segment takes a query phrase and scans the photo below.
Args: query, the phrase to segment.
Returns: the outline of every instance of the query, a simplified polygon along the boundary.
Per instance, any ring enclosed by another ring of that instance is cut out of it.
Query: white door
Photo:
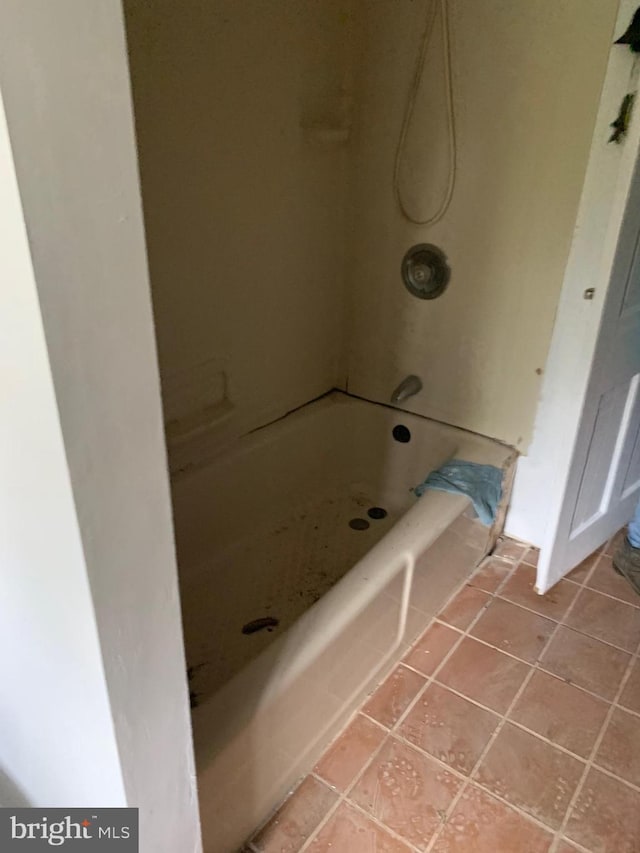
[[[545,371],[531,445],[519,462],[506,529],[509,534],[541,546],[536,587],[542,594],[630,519],[640,492],[640,452],[638,430],[640,423],[640,254],[638,247],[640,228],[640,96],[635,105],[629,130],[621,144],[609,143],[610,127],[627,92],[637,91],[640,60],[626,46],[611,47],[604,79],[585,179]],[[611,42],[626,30],[635,12],[638,0],[621,0]]]
[[[636,164],[615,253],[581,417],[561,508],[553,539],[541,556],[541,566],[552,583],[584,559],[628,521],[640,496],[640,166]]]

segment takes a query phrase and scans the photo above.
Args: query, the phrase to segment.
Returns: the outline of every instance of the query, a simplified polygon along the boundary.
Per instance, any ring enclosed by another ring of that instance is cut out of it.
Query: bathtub
[[[515,454],[510,448],[452,427],[335,391],[270,425],[253,432],[204,467],[180,474],[172,484],[185,638],[194,707],[193,722],[205,853],[232,853],[269,814],[302,775],[308,772],[360,702],[386,675],[454,589],[488,551],[498,531],[485,528],[472,518],[467,498],[430,491],[418,500],[411,489],[442,463],[454,457],[501,466],[509,479]]]

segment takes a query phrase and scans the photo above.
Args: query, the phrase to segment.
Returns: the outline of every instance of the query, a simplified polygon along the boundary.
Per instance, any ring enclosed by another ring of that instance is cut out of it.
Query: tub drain
[[[352,518],[349,522],[350,527],[355,530],[365,530],[370,527],[369,523],[366,519],[360,518]]]
[[[271,631],[279,625],[279,619],[272,617],[261,617],[245,624],[242,629],[242,634],[249,635],[265,629]]]
[[[392,431],[393,438],[397,441],[401,443],[408,443],[411,439],[411,433],[409,429],[404,425],[396,425]]]
[[[369,509],[368,512],[369,517],[376,520],[384,519],[388,514],[386,510],[382,507],[374,506]]]

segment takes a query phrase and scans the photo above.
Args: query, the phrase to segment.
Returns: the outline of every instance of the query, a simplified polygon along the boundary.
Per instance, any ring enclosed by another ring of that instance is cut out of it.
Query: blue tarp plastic
[[[491,525],[495,520],[498,507],[502,497],[502,470],[494,466],[453,459],[437,470],[430,473],[426,479],[413,490],[419,498],[428,488],[452,493],[462,494],[470,498],[480,520],[486,525]]]

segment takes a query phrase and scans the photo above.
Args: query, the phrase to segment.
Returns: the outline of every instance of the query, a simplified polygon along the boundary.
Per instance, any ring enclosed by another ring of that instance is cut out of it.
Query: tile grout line
[[[381,743],[371,754],[363,766],[343,792],[339,792],[313,770],[308,774],[339,795],[336,800],[299,849],[299,853],[306,851],[344,802],[356,810],[393,837],[397,839],[414,851],[421,853],[420,849],[393,830],[375,816],[349,798],[355,787],[387,743],[391,740],[404,744],[430,759],[462,782],[461,788],[451,805],[444,820],[435,831],[426,849],[431,850],[464,792],[471,785],[493,797],[529,821],[549,832],[554,832],[551,828],[519,807],[490,791],[473,778],[489,749],[507,722],[512,724],[565,753],[585,763],[585,759],[516,722],[507,718],[536,671],[545,671],[540,665],[540,659],[547,650],[561,625],[565,625],[565,620],[580,595],[580,590],[586,588],[589,581],[602,557],[610,556],[601,551],[581,582],[566,579],[579,589],[573,600],[567,608],[561,620],[549,620],[555,623],[553,630],[536,660],[533,664],[479,639],[469,633],[495,598],[499,598],[543,618],[550,619],[546,615],[501,596],[501,592],[520,566],[535,567],[525,561],[527,549],[517,559],[495,554],[489,554],[482,558],[471,574],[458,585],[436,614],[432,616],[426,627],[405,652],[404,659],[420,641],[426,632],[437,623],[461,634],[430,676],[405,663],[403,659],[399,660],[381,683],[371,691],[351,716],[341,731],[326,749],[324,755],[358,716],[362,716],[377,726],[385,735]],[[462,643],[467,636],[506,655],[529,667],[530,670],[506,711],[501,717],[494,711],[445,685],[441,685],[475,705],[491,712],[500,718],[496,730],[469,776],[467,777],[401,736],[399,729],[429,686],[434,683],[440,685],[436,677]],[[388,728],[362,710],[368,700],[400,665],[425,679],[417,694],[392,726]],[[472,587],[490,596],[464,631],[443,621],[439,617],[465,587],[470,586],[472,578],[492,560],[501,560],[508,572],[491,593],[481,587]],[[594,693],[576,685],[582,691],[610,704],[603,730],[612,713],[612,708],[620,706],[616,703],[625,684],[638,651],[635,654],[595,637],[591,638],[631,655],[625,674],[613,703]],[[592,591],[621,603],[629,603],[605,592],[593,589]],[[633,788],[633,784],[602,768],[598,769]],[[565,824],[573,804],[572,799],[565,815]],[[566,683],[564,679],[554,673],[547,674]],[[256,853],[256,847],[249,841],[249,847]],[[560,837],[562,826],[553,838]]]
[[[433,673],[428,677],[423,673],[406,664],[402,664],[415,671],[418,674],[428,679],[426,683],[420,690],[417,696],[396,723],[390,731],[394,732],[399,725],[403,722],[416,704],[422,694],[426,691],[430,684],[435,683],[450,690],[451,688],[437,681],[437,676],[440,670],[446,663],[449,658],[456,650],[466,636],[494,649],[530,667],[530,671],[525,678],[523,683],[502,718],[481,756],[458,793],[450,805],[445,818],[443,822],[435,833],[426,849],[426,853],[431,851],[443,829],[464,793],[471,784],[479,788],[504,803],[511,808],[534,823],[542,827],[548,832],[553,834],[552,845],[554,845],[556,836],[559,830],[554,834],[553,828],[541,822],[520,807],[516,806],[485,788],[482,784],[476,781],[475,775],[494,741],[507,722],[514,724],[556,749],[565,752],[587,766],[586,759],[577,755],[566,749],[516,723],[510,719],[510,714],[536,671],[542,671],[557,679],[567,684],[566,680],[554,673],[546,671],[541,664],[541,659],[549,647],[561,626],[573,630],[570,626],[566,625],[566,619],[576,604],[582,589],[591,589],[587,584],[604,554],[600,553],[597,559],[594,560],[593,564],[589,569],[581,583],[572,582],[578,587],[578,591],[564,612],[563,616],[558,620],[549,620],[554,622],[554,628],[541,651],[537,659],[533,664],[499,648],[481,640],[469,633],[481,616],[490,605],[490,600],[481,607],[472,621],[462,633],[462,637],[458,639],[450,651]],[[502,591],[516,571],[523,563],[522,559],[514,563],[513,567],[492,593],[489,593],[490,598],[499,598],[502,600],[508,601],[508,599],[503,599],[501,595]],[[607,699],[583,688],[578,688],[589,694],[602,701],[606,702],[610,706],[605,717],[605,724],[612,712],[611,710],[614,706],[617,707],[617,700],[628,676],[626,672],[616,696],[613,701]],[[635,655],[627,649],[622,649],[598,638],[585,634],[585,635],[606,645],[610,646],[631,656],[627,664],[629,671],[635,656]],[[434,619],[432,624],[439,623],[454,630],[461,630],[441,620],[438,615]],[[497,713],[492,709],[488,708],[475,701],[470,699],[462,694],[457,694],[481,708]],[[419,751],[433,759],[434,757],[416,747],[416,745],[406,741],[398,734],[397,737]],[[571,800],[564,817],[563,826],[573,802]],[[621,601],[598,591],[599,590],[592,590],[616,601]],[[530,611],[537,615],[549,619],[549,618],[535,611]],[[442,763],[444,768],[451,772],[453,769]],[[508,602],[516,606],[522,607],[515,602]],[[612,774],[606,773],[616,778],[620,778]],[[463,584],[459,591],[463,589],[466,584]],[[439,613],[443,612],[446,606],[444,606]],[[525,610],[529,610],[529,608],[521,607]],[[476,571],[482,567],[480,565]],[[578,630],[577,633],[583,633]]]
[[[566,628],[582,635],[598,641],[617,650],[629,655],[634,655],[633,651],[588,633],[565,622],[568,613],[572,610],[575,603],[580,594],[578,590],[574,599],[565,610],[561,619],[556,619],[520,603],[503,597],[502,592],[507,583],[514,571],[511,571],[507,577],[506,576],[493,593],[487,593],[490,595],[550,621],[563,624]],[[640,605],[636,606],[624,600],[611,595],[605,592],[587,586],[588,582],[591,578],[600,562],[603,556],[608,556],[601,551],[587,572],[582,582],[571,581],[567,578],[561,578],[561,580],[566,580],[577,586],[580,591],[586,589],[604,597],[629,606],[636,609],[640,609]],[[480,642],[497,649],[510,656],[522,661],[523,659],[501,648],[476,637],[472,637]],[[442,622],[450,627],[454,627],[440,619],[438,614],[435,618]],[[519,568],[523,565],[521,560],[514,568]],[[443,607],[439,613],[442,613],[445,608]],[[530,568],[534,568],[525,563]]]
[[[640,717],[640,711],[636,711],[623,705],[619,704],[619,702],[613,702],[616,708],[635,717]]]
[[[327,748],[327,751],[338,740],[359,713],[385,730],[385,736],[381,743],[369,756],[363,766],[342,792],[337,791],[338,798],[296,853],[303,853],[328,823],[343,802],[353,803],[348,796],[388,741],[395,724],[391,728],[384,726],[374,719],[365,714],[361,710],[375,693],[403,662],[402,658],[388,674],[365,698],[360,708],[356,710],[346,725]],[[437,618],[434,614],[425,628],[406,651],[403,658],[417,645],[429,629],[435,624]],[[466,585],[470,578],[466,578],[456,587],[443,605],[441,610],[447,607],[450,603]],[[411,669],[427,680],[418,692],[420,694],[430,681],[430,677]],[[368,813],[365,813],[386,830],[390,831],[388,827]],[[327,786],[326,781],[312,770],[310,774]],[[449,656],[462,640],[462,634],[444,659]],[[484,557],[472,573],[475,573],[488,557]],[[332,785],[327,785],[330,789],[335,790]]]
[[[534,614],[563,627],[589,639],[594,640],[608,647],[625,654],[633,656],[634,652],[630,649],[621,647],[602,639],[598,637],[575,628],[572,625],[566,624],[563,621],[553,620],[548,617],[542,617],[541,614],[531,611],[527,611]],[[522,662],[529,663],[529,662],[513,653],[492,644],[487,641],[473,635],[471,635],[473,639],[486,645],[499,650],[511,657]],[[514,606],[520,606],[510,602],[505,602],[514,604]]]
[[[466,789],[470,786],[476,788],[492,797],[519,814],[530,822],[538,826],[543,829],[548,833],[553,834],[553,830],[546,824],[538,818],[525,811],[523,808],[509,801],[501,795],[492,791],[476,779],[471,779],[470,776],[466,776],[460,771],[448,765],[442,760],[434,756],[412,743],[402,738],[395,733],[391,733],[390,738],[410,747],[429,759],[443,770],[450,774],[463,783],[460,794],[463,794],[462,788]],[[353,800],[348,800],[350,805],[356,805]],[[446,819],[442,825],[446,825],[447,821]],[[365,810],[364,814],[369,814]]]
[[[453,814],[464,793],[474,781],[474,776],[487,754],[493,744],[506,723],[506,716],[502,715],[494,731],[488,741],[474,765],[464,784],[461,787],[459,791],[450,804],[440,825],[436,830],[424,853],[430,853]],[[527,673],[511,704],[515,703],[528,684],[533,674],[534,670],[532,666],[529,673]]]
[[[340,805],[344,804],[358,812],[387,833],[404,844],[416,853],[422,853],[420,848],[383,823],[380,819],[370,813],[356,802],[349,799],[346,793],[340,797],[340,801],[335,809],[332,808],[331,817],[335,814]],[[321,830],[318,827],[297,853],[303,853],[307,850],[309,845],[315,841]],[[322,823],[322,829],[330,821],[324,819]],[[322,781],[321,777],[315,777]],[[336,852],[341,853],[341,851]]]
[[[427,679],[425,683],[411,702],[389,730],[389,735],[405,742],[397,732],[402,724],[431,684],[433,683],[440,684],[437,680],[438,674],[462,643],[466,636],[505,654],[530,668],[521,686],[507,709],[500,719],[495,731],[486,746],[483,752],[466,780],[461,776],[463,783],[459,791],[452,801],[444,819],[433,835],[424,853],[430,853],[444,827],[467,788],[472,784],[499,800],[533,823],[542,827],[552,835],[553,829],[537,819],[519,807],[497,796],[485,788],[473,778],[488,751],[507,721],[507,717],[515,705],[539,666],[540,659],[548,648],[567,615],[575,604],[579,596],[579,591],[567,608],[561,620],[554,622],[554,627],[534,664],[525,661],[488,643],[483,642],[469,633],[490,605],[492,599],[499,597],[501,592],[523,562],[523,554],[519,559],[513,560],[511,568],[492,593],[488,593],[490,599],[481,606],[478,612],[464,631],[440,620],[439,616],[457,595],[469,582],[473,575],[459,586],[432,621],[421,637],[416,641],[415,646],[427,630],[435,624],[441,624],[450,629],[459,631],[461,635],[430,676],[426,675],[401,661],[399,663]],[[582,583],[576,585],[579,589],[583,588],[593,571],[600,558],[599,556],[587,573]],[[450,773],[453,769],[418,748],[418,751],[440,764]],[[496,557],[496,555],[489,555],[478,565],[473,574],[480,570],[489,560]],[[410,744],[411,747],[416,748],[415,744]],[[481,707],[480,703],[474,703]],[[505,561],[507,558],[501,557]],[[479,588],[483,592],[487,591]],[[487,709],[495,713],[492,709]],[[585,759],[580,759],[583,763]]]
[[[377,756],[388,740],[388,733],[383,739],[377,748],[373,750],[371,754],[361,769],[355,776],[353,780],[341,791],[329,784],[313,770],[307,775],[313,777],[331,790],[335,791],[338,795],[336,800],[327,811],[321,820],[313,830],[300,848],[295,853],[303,853],[317,837],[335,814],[342,803],[346,801],[348,793],[359,780],[369,766]]]
[[[515,727],[520,729],[564,753],[584,763],[588,759],[555,742],[511,718],[507,721]],[[456,690],[441,682],[435,681],[434,684],[450,692],[482,710],[489,712],[500,719],[506,715],[501,715],[493,709],[470,698]],[[403,738],[406,742],[423,751],[419,746]],[[430,755],[426,750],[425,754]]]
[[[465,630],[460,629],[439,620],[438,616],[434,617],[429,627],[433,627],[434,624],[439,624],[460,634],[450,649],[430,675],[426,674],[414,669],[419,674],[427,680],[417,694],[390,728],[389,732],[394,732],[402,725],[430,684],[436,680],[437,676],[467,637],[473,639],[469,633],[490,605],[494,594],[490,594],[489,600],[482,605]],[[501,588],[508,580],[520,564],[516,563],[497,589]],[[444,610],[453,599],[455,594],[440,611]],[[466,584],[457,589],[460,593]]]
[[[607,598],[620,603],[624,604],[637,610],[640,609],[640,604],[635,604],[611,593],[605,591],[594,587],[588,586],[581,587],[588,591],[597,593]]]
[[[402,715],[397,720],[392,730],[394,732],[399,729],[428,688],[430,684],[437,683],[437,675],[466,638],[475,639],[469,632],[480,619],[491,603],[508,582],[522,563],[523,554],[519,560],[514,561],[513,567],[502,580],[485,604],[481,606],[478,612],[449,652],[434,670],[427,682],[421,689]],[[503,727],[505,719],[503,716],[498,723],[494,734],[488,743],[469,776],[463,781],[459,791],[454,797],[447,810],[444,818],[436,829],[424,852],[430,853],[437,840],[471,781],[471,777],[477,766],[481,762],[497,734]],[[530,670],[513,700],[515,702],[533,674],[533,666]],[[550,642],[551,638],[555,633],[554,629],[547,642]]]
[[[460,635],[451,648],[431,674],[419,673],[422,677],[426,678],[425,684],[418,690],[417,694],[390,728],[387,740],[391,739],[399,740],[398,732],[401,726],[429,687],[435,680],[437,675],[455,653],[466,637],[470,636],[469,631],[477,622],[490,604],[491,600],[508,581],[517,569],[521,561],[513,561],[512,567],[493,593],[489,593],[489,600],[479,608],[478,612],[464,631],[439,621],[437,615],[413,646],[415,646],[429,629],[435,624],[442,624],[451,629],[458,631]],[[460,585],[439,611],[440,614],[468,584],[468,580]],[[436,829],[425,851],[429,851],[435,838],[440,832],[441,827]],[[477,572],[492,555],[488,555],[473,572]],[[467,782],[461,777],[462,783],[459,794],[467,788]],[[435,761],[450,773],[452,768],[447,767],[444,763],[437,760]],[[348,788],[347,797],[355,787],[356,781]],[[362,772],[358,777],[358,781],[365,771],[364,767]],[[370,766],[372,760],[367,762],[366,769]],[[432,761],[434,756],[428,756]],[[427,754],[419,750],[420,754]]]
[[[620,650],[630,655],[626,668],[618,688],[612,700],[609,701],[609,706],[601,727],[585,763],[585,767],[567,807],[563,820],[559,828],[555,833],[554,840],[551,845],[549,853],[557,848],[562,840],[573,810],[589,772],[591,768],[605,730],[616,706],[617,701],[621,694],[632,667],[640,645],[636,649],[635,653],[631,653],[627,650]],[[609,556],[604,552],[609,543],[602,547],[592,565],[587,572],[581,585],[581,589],[591,589],[587,585],[595,573],[598,566],[603,558]],[[567,629],[572,629],[566,623],[566,619],[580,597],[580,593],[578,593],[564,615],[560,623]]]
[[[565,843],[574,846],[579,853],[594,853],[591,849],[585,847],[577,842],[561,837],[558,843]],[[554,842],[547,852],[547,853],[551,853],[554,844],[556,844],[556,840],[554,837]]]
[[[552,620],[547,617],[542,617],[554,622],[554,630],[550,636],[554,634],[558,625],[580,634],[633,658],[634,652],[612,644],[591,635],[580,632],[570,626],[556,620]],[[529,661],[474,635],[470,634],[469,638],[485,646],[496,650],[518,662],[529,666],[534,665]],[[599,694],[573,682],[569,682],[573,686],[592,696],[610,704],[613,700],[604,697]],[[566,683],[566,679],[551,670],[545,668],[544,662],[537,660],[536,664],[540,670],[553,677]],[[435,616],[433,622],[460,633],[465,633],[461,629],[442,621]],[[425,678],[430,677],[405,661],[400,661],[399,664]],[[481,611],[488,608],[490,603],[482,606]],[[547,650],[545,645],[543,652]],[[640,715],[640,712],[632,712]]]
[[[470,776],[455,768],[417,744],[407,739],[399,732],[388,732],[389,737],[415,750],[435,763],[444,770],[464,783],[471,781],[473,785],[518,812],[532,822],[549,832],[553,832],[549,826],[517,805],[509,801],[499,794],[492,791],[476,779],[471,780]],[[586,764],[586,759],[510,719],[504,719],[510,724],[521,729],[540,740],[577,760],[582,764]],[[434,683],[454,693],[479,708],[489,712],[497,718],[499,722],[503,719],[498,713],[491,709],[438,682]],[[318,777],[320,781],[327,782],[322,777]],[[615,774],[605,771],[608,775],[615,776]],[[635,787],[630,782],[629,787]],[[352,804],[357,805],[352,801],[348,801]]]
[[[552,642],[564,621],[558,621],[555,625],[544,646],[541,650],[535,663],[529,664],[530,668],[521,685],[505,712],[469,775],[467,784],[462,787],[452,802],[440,827],[435,833],[426,849],[425,853],[429,853],[434,847],[446,824],[452,815],[465,790],[472,784],[476,784],[475,777],[486,756],[495,742],[500,733],[505,727],[509,719],[510,714],[531,680],[538,669],[538,663]],[[563,620],[573,607],[578,598],[577,594],[564,613]],[[552,827],[546,827],[547,831],[553,833]],[[500,586],[494,594],[499,595]],[[518,811],[524,811],[520,806]]]
[[[553,834],[553,830],[539,818],[527,812],[521,807],[511,802],[501,795],[494,792],[481,782],[476,779],[471,779],[470,775],[466,775],[460,771],[447,764],[441,759],[427,752],[423,749],[415,744],[403,738],[396,733],[392,733],[389,737],[399,742],[412,748],[435,763],[442,769],[462,782],[465,789],[471,786],[477,788],[520,814],[524,818],[550,833]],[[349,800],[349,803],[355,805],[354,801]],[[581,763],[585,763],[585,759],[581,759]]]
[[[608,699],[573,682],[568,683],[566,679],[551,671],[544,668],[538,661],[537,666],[538,671],[562,683],[570,686],[589,697],[593,698],[608,705],[613,704],[612,700]],[[479,701],[466,696],[458,691],[454,688],[436,679],[436,683],[459,695],[482,708],[497,713],[494,709],[484,705]],[[517,662],[529,666],[534,665],[520,658],[516,658],[508,653],[501,650],[494,646],[488,646],[491,648],[501,652],[507,656],[513,658]],[[628,711],[635,716],[640,716],[640,712],[634,712],[624,706],[616,705],[623,710]],[[415,670],[411,669],[417,674],[422,674]],[[485,645],[489,645],[481,641],[477,641]],[[474,636],[469,639],[476,639]]]
[[[513,567],[492,593],[489,593],[492,598],[498,598],[554,622],[554,627],[544,646],[541,650],[536,661],[533,663],[526,661],[500,648],[471,635],[469,632],[475,625],[482,613],[490,606],[491,602],[485,604],[463,633],[464,635],[495,649],[530,667],[530,671],[527,675],[522,685],[502,717],[493,735],[479,759],[455,798],[447,812],[445,819],[435,833],[426,849],[425,853],[429,853],[437,842],[437,838],[441,835],[443,829],[453,812],[457,804],[463,796],[466,790],[471,786],[476,787],[503,803],[529,821],[539,826],[547,832],[552,834],[552,839],[551,846],[555,845],[555,841],[556,835],[553,834],[553,829],[520,807],[512,803],[491,791],[479,782],[475,777],[483,760],[500,732],[508,722],[524,730],[528,733],[545,742],[550,746],[568,754],[575,759],[586,765],[586,759],[555,743],[511,719],[510,715],[536,671],[541,671],[567,684],[566,679],[562,678],[555,673],[548,672],[541,666],[541,659],[550,646],[560,627],[564,625],[565,627],[570,628],[566,623],[566,618],[576,604],[580,595],[581,589],[592,589],[587,584],[595,572],[597,566],[605,555],[603,550],[598,555],[589,569],[581,582],[569,581],[577,587],[577,592],[570,603],[565,610],[561,618],[557,620],[553,619],[539,612],[503,597],[502,593],[508,582],[522,565],[532,568],[528,563],[524,562],[523,557],[516,561]],[[476,705],[495,714],[495,711],[468,697],[437,681],[437,676],[439,671],[446,661],[446,659],[442,661],[441,666],[437,668],[429,679],[429,683],[435,683],[453,692]],[[610,706],[607,712],[607,718],[611,712],[611,709],[616,703],[619,693],[616,696],[613,702],[576,685],[572,685],[589,695],[593,696],[599,700],[604,702]],[[631,655],[628,665],[630,667],[634,658],[634,654],[627,649],[623,649],[600,639],[587,634],[584,635]],[[623,600],[596,590],[591,590],[609,598],[618,601]],[[433,622],[437,621],[451,628],[455,628],[437,617]],[[458,640],[454,648],[451,653],[461,644],[462,640]],[[565,821],[572,803],[570,802],[565,815]],[[451,772],[453,768],[447,767],[443,762],[443,766]],[[428,684],[419,692],[426,691]],[[421,751],[415,744],[411,744],[414,748],[418,748]],[[623,690],[623,683],[619,689]],[[578,633],[583,633],[573,628]],[[420,674],[424,677],[424,673],[420,673],[416,670]],[[618,778],[613,774],[606,773]],[[443,607],[440,612],[444,611]]]
[[[429,685],[437,673],[454,653],[467,635],[467,631],[478,620],[488,604],[484,604],[480,609],[464,633],[447,625],[445,626],[461,634],[430,676],[412,669],[427,680],[402,714],[398,718],[390,728],[385,727],[387,735],[381,743],[372,753],[351,782],[340,794],[337,800],[328,811],[320,822],[296,853],[304,853],[337,811],[341,803],[346,802],[356,805],[348,797],[399,726],[410,712]],[[487,554],[474,569],[472,574],[461,582],[454,590],[437,613],[441,613],[468,584],[469,579],[493,557]],[[404,656],[406,658],[410,650],[417,646],[426,633],[438,622],[437,615],[434,615],[425,629],[416,639]],[[501,589],[521,563],[515,560],[507,574],[496,589]],[[387,825],[375,818],[375,822],[386,830],[391,831]],[[387,677],[388,678],[397,667],[404,663],[401,659],[396,666]],[[369,817],[374,818],[369,812],[365,812]],[[317,776],[325,785],[326,781]],[[402,841],[406,843],[405,839],[399,836]],[[490,593],[491,599],[494,594]]]
[[[624,778],[612,771],[611,771],[597,763],[594,758],[593,767],[604,775],[615,780],[636,793],[640,793],[640,786]]]
[[[552,740],[513,718],[509,717],[507,721],[513,726],[533,736],[537,739],[579,761],[583,764],[587,762],[588,758]],[[444,689],[480,709],[501,718],[500,714],[493,709],[466,695],[454,688],[434,678],[432,684]],[[571,682],[571,686],[600,701],[604,704],[618,710],[629,713],[636,717],[640,717],[640,712],[630,711],[624,707],[581,688]],[[640,792],[640,784],[636,784],[626,779],[596,763],[595,767],[606,775],[617,779],[631,789]],[[441,760],[400,734],[396,733],[396,737],[404,743],[414,748],[437,761]],[[531,664],[527,664],[537,671],[550,676],[564,684],[568,684],[565,680],[558,676],[548,672]],[[443,762],[443,767],[454,773],[460,772]],[[378,722],[364,714],[372,722]]]
[[[296,853],[303,853],[323,829],[336,812],[341,804],[346,801],[351,805],[357,805],[346,798],[372,763],[388,740],[396,724],[390,728],[385,726],[362,710],[374,694],[388,679],[399,666],[405,666],[403,660],[437,621],[437,614],[432,614],[426,626],[387,675],[366,696],[359,707],[354,711],[338,734],[327,746],[316,764],[333,746],[357,717],[361,715],[375,724],[385,732],[385,737],[378,747],[371,753],[364,765],[342,792],[330,784],[312,769],[306,776],[302,778],[285,799],[252,835],[252,839],[261,831],[295,793],[307,776],[312,776],[318,781],[338,794],[337,800],[329,809]],[[493,556],[488,554],[481,559],[470,575],[461,581],[442,605],[438,613],[442,612],[468,584],[470,579]],[[443,660],[441,666],[459,645],[464,635],[456,629],[452,629],[461,634]],[[425,684],[420,688],[419,694],[424,690],[432,678],[410,667],[406,667],[425,679]],[[386,830],[395,833],[367,812],[363,812]],[[503,581],[504,583],[516,568],[514,564]],[[453,628],[447,624],[446,628]]]
[[[496,596],[502,601],[517,607],[525,611],[554,622],[562,621],[565,627],[580,634],[597,640],[606,645],[629,654],[634,654],[631,650],[615,644],[587,632],[583,629],[564,623],[564,616],[559,620],[510,599],[500,596]],[[575,597],[577,599],[580,595],[580,591],[587,590],[617,603],[626,605],[636,610],[640,610],[640,608],[598,590],[588,587],[578,587],[579,590]]]
[[[576,588],[576,596],[580,595],[580,592],[585,591],[594,593],[616,603],[625,605],[635,610],[640,610],[640,604],[636,605],[610,593],[591,587],[579,585],[573,581],[562,579]],[[508,598],[501,593],[498,597],[503,601],[513,604],[535,614],[550,619],[554,618],[539,610],[515,600]],[[544,595],[539,597],[544,600]],[[581,630],[576,628],[575,630]]]
[[[559,580],[566,580],[580,589],[578,590],[586,589],[604,596],[607,598],[626,604],[637,609],[640,609],[640,605],[631,604],[623,599],[618,598],[608,593],[593,588],[588,586],[587,585],[603,557],[611,558],[611,555],[607,555],[604,550],[608,545],[610,543],[606,543],[599,551],[595,552],[598,556],[594,560],[592,564],[587,571],[582,581],[578,581],[572,580],[568,577],[564,577]],[[511,576],[515,573],[515,569],[519,568],[523,565],[532,568],[536,568],[524,562],[522,558],[515,562],[513,568],[508,574],[500,583],[493,592],[487,594],[497,597],[514,605],[555,622],[564,622],[565,617],[572,608],[580,592],[577,592],[573,602],[565,609],[564,614],[561,620],[556,620],[539,611],[534,610],[527,606],[503,597],[502,592]],[[568,625],[566,627],[590,637],[622,651],[628,654],[634,654],[628,650],[627,650],[601,639],[588,634],[586,634],[578,629]],[[440,613],[444,611],[446,604],[438,613],[435,618],[438,619]],[[483,561],[474,572],[475,574],[485,561]],[[492,558],[490,554],[485,560],[489,560]],[[482,588],[478,587],[482,591],[487,592],[486,590],[482,590]],[[509,654],[507,651],[503,653]],[[542,599],[544,596],[540,596]]]
[[[278,814],[281,810],[296,793],[307,778],[312,777],[321,783],[330,790],[340,793],[337,789],[321,777],[315,772],[315,768],[320,760],[334,745],[351,724],[352,724],[360,713],[358,708],[348,718],[342,729],[335,737],[325,748],[322,754],[312,769],[298,780],[284,798],[258,827],[252,831],[249,841],[245,842],[245,846],[249,846],[254,853],[260,853],[252,842],[259,834]],[[316,829],[314,829],[310,836],[304,843],[303,847],[299,848],[295,853],[299,853],[308,842],[311,837],[315,835]],[[340,796],[338,801],[330,807],[329,813],[333,814],[336,808],[339,804]],[[371,719],[379,728],[384,729],[377,721]],[[324,824],[324,820],[320,822]]]
[[[556,839],[549,853],[556,849],[565,833],[572,813],[581,793],[587,778],[594,765],[595,759],[611,719],[617,706],[617,701],[622,694],[638,656],[640,652],[640,642],[630,658],[613,700],[594,743],[582,775],[572,797],[560,828],[556,834]],[[614,774],[606,773],[614,778],[624,781]],[[596,769],[600,769],[596,763]]]

